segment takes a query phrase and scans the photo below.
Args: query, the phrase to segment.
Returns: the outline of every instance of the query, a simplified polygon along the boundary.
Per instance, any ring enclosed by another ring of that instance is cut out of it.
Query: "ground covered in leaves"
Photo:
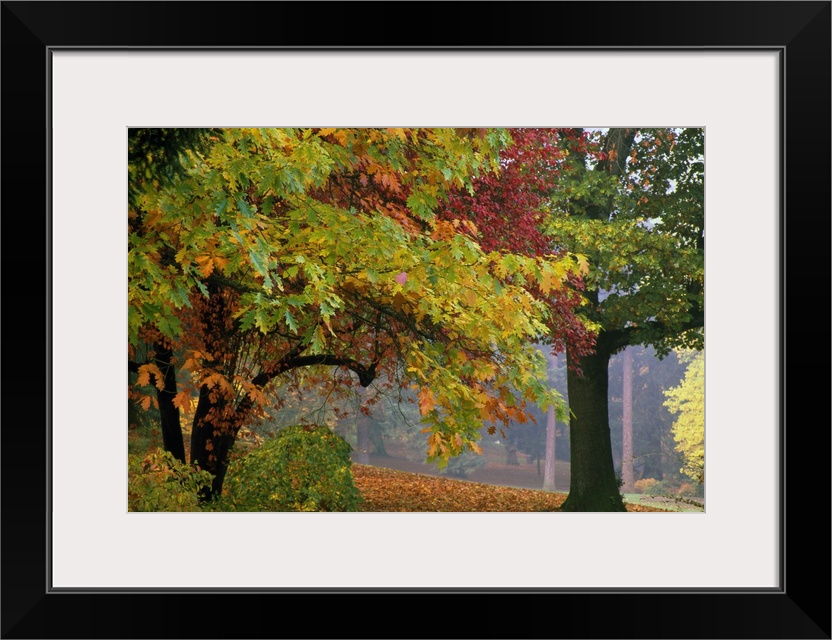
[[[558,511],[566,498],[566,494],[519,488],[498,486],[366,465],[352,464],[352,470],[355,482],[364,501],[360,510],[367,512],[533,512]],[[627,511],[660,512],[664,510],[647,506],[627,504]]]

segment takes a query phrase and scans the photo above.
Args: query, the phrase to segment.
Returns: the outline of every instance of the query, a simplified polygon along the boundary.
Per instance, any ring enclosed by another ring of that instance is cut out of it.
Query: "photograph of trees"
[[[704,511],[704,128],[414,128],[128,129],[128,446],[130,511]]]

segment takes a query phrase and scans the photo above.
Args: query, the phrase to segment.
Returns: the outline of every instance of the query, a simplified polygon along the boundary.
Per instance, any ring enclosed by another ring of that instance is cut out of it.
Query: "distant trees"
[[[665,405],[671,412],[677,416],[672,429],[677,451],[681,453],[683,461],[680,471],[698,483],[703,483],[705,474],[704,457],[704,352],[689,352],[682,355],[682,360],[688,364],[684,378],[678,386],[668,390],[665,394],[667,398]]]
[[[680,454],[676,450],[672,431],[673,415],[664,404],[666,400],[665,392],[680,383],[684,375],[685,365],[678,360],[677,351],[672,351],[660,360],[652,347],[630,346],[610,358],[609,381],[609,413],[613,456],[616,469],[624,470],[624,361],[628,356],[632,358],[632,457],[634,482],[643,478],[652,478],[658,481],[666,481],[670,487],[679,479]]]

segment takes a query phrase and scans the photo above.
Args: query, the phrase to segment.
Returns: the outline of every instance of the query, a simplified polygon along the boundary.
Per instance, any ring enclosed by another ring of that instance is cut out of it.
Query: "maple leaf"
[[[560,288],[561,280],[549,269],[545,269],[542,274],[541,287],[544,293],[548,294],[554,289]]]

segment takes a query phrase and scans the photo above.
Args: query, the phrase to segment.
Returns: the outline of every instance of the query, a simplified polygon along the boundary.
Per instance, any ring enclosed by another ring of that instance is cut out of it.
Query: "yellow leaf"
[[[400,139],[404,142],[407,142],[406,134],[403,128],[388,128],[387,130],[390,134],[394,135]]]
[[[146,411],[149,410],[151,402],[151,397],[149,396],[144,396],[141,403],[142,408]]]
[[[442,447],[441,436],[435,433],[428,438],[429,449],[428,447],[428,457],[435,457],[438,448]]]

